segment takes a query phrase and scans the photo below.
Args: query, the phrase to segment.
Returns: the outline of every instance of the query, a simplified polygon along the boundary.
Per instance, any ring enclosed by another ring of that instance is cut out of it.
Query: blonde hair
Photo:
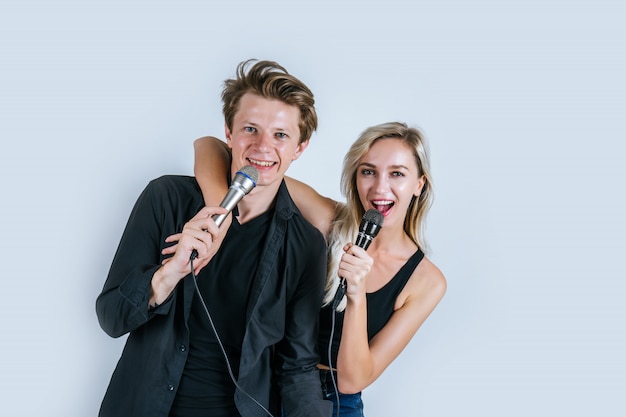
[[[428,246],[425,240],[425,219],[434,199],[430,166],[428,145],[422,132],[416,128],[408,127],[405,123],[391,122],[370,127],[364,130],[350,148],[344,158],[341,180],[341,192],[346,198],[346,205],[341,206],[337,212],[328,237],[329,249],[327,276],[324,301],[324,306],[332,303],[339,281],[337,274],[338,267],[343,253],[343,247],[348,241],[353,241],[358,232],[358,228],[365,210],[361,203],[357,188],[357,169],[363,156],[367,153],[375,142],[389,138],[399,139],[405,142],[413,152],[418,169],[418,176],[424,176],[424,185],[419,196],[414,196],[405,215],[404,230],[411,240],[426,254]],[[338,307],[339,312],[345,308],[345,298]]]

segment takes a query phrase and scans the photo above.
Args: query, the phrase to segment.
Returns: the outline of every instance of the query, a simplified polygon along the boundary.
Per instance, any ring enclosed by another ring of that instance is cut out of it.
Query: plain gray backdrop
[[[428,222],[431,257],[448,278],[448,293],[399,358],[364,393],[366,416],[624,416],[626,381],[626,317],[624,116],[626,112],[626,7],[621,1],[451,1],[184,1],[4,1],[0,6],[0,149],[2,277],[0,287],[0,399],[4,416],[95,416],[125,339],[110,339],[98,326],[94,305],[134,201],[150,179],[163,174],[192,174],[194,138],[206,135],[224,136],[219,94],[224,79],[232,76],[237,63],[248,58],[275,59],[310,86],[316,95],[320,125],[307,150],[288,172],[338,200],[342,155],[365,127],[388,121],[403,121],[424,131],[430,143],[436,198]]]

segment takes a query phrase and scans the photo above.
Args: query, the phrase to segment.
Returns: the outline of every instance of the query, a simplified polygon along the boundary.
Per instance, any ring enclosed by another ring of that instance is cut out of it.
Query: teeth
[[[378,205],[389,205],[393,204],[393,201],[389,200],[381,200],[377,201],[373,201],[373,204]]]
[[[257,165],[267,167],[274,165],[274,162],[268,161],[262,161],[256,160],[249,158],[250,162]]]

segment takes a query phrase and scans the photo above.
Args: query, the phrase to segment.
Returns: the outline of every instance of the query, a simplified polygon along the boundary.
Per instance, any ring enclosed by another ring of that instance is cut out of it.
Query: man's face
[[[292,161],[298,158],[309,142],[299,143],[300,133],[298,125],[300,111],[296,106],[288,105],[278,100],[264,98],[252,93],[246,93],[240,100],[239,109],[233,120],[232,132],[226,125],[226,137],[228,145],[232,151],[232,169],[235,171],[248,164],[256,168],[259,174],[257,186],[264,186],[273,185],[278,187]]]

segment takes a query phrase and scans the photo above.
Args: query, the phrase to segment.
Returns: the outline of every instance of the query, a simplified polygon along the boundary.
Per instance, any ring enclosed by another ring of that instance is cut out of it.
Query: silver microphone
[[[226,208],[228,212],[224,214],[217,214],[212,216],[212,218],[217,225],[220,226],[228,215],[241,200],[244,197],[255,187],[258,180],[258,170],[252,166],[248,165],[238,170],[228,190],[226,195],[220,204],[220,207]],[[191,260],[195,259],[198,255],[198,252],[194,249],[191,254]]]
[[[234,208],[242,198],[246,195],[255,187],[258,180],[258,170],[252,166],[248,165],[238,170],[230,186],[226,195],[219,206],[225,208],[229,211],[225,214],[213,215],[212,218],[219,227],[228,215]]]

